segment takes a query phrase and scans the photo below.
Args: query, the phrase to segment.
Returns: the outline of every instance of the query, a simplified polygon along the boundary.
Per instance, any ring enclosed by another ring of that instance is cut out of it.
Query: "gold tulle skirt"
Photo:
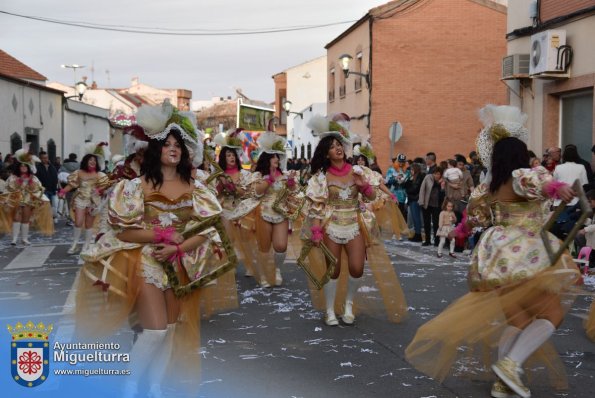
[[[373,238],[366,251],[368,267],[364,268],[364,274],[359,280],[359,287],[354,299],[353,308],[354,314],[364,314],[379,318],[384,318],[391,322],[398,323],[404,320],[407,316],[407,303],[397,275],[382,243]],[[335,303],[335,313],[342,313],[346,295],[349,274],[347,253],[342,249],[341,260],[341,269],[338,281]],[[317,278],[326,272],[327,267],[324,255],[320,249],[314,247],[310,252],[306,264]],[[308,280],[309,287],[314,307],[319,310],[325,310],[325,304],[324,289],[318,290],[312,282]]]
[[[374,203],[373,208],[381,235],[385,239],[390,239],[393,234],[398,238],[403,235],[407,235],[409,231],[406,220],[404,218],[397,204],[391,200],[387,200],[382,203]]]
[[[76,320],[77,332],[81,338],[90,340],[111,335],[121,328],[126,326],[129,316],[133,313],[141,285],[146,281],[138,274],[141,267],[141,248],[129,250],[121,250],[97,262],[86,262],[82,267],[77,288],[75,316]],[[217,285],[197,290],[190,294],[178,299],[180,315],[176,324],[172,357],[168,366],[168,373],[191,388],[198,388],[200,373],[200,308],[213,309],[218,302],[219,291],[209,289],[222,287],[218,280]],[[181,272],[177,275],[183,284],[190,282],[185,273]],[[203,292],[209,298],[200,305]],[[102,280],[102,284],[97,283],[98,279]],[[174,311],[171,307],[167,311]]]
[[[587,336],[593,341],[595,341],[595,300],[591,305],[588,317],[585,321],[585,327]]]
[[[35,202],[34,203],[30,223],[32,229],[37,231],[46,236],[51,236],[55,233],[53,218],[53,213],[50,202],[40,200]],[[12,229],[12,225],[19,209],[18,204],[9,198],[8,199],[5,206],[0,212],[0,232],[9,233]]]
[[[449,375],[464,375],[479,379],[494,379],[490,366],[496,361],[498,342],[503,330],[513,318],[526,315],[524,311],[515,310],[521,308],[533,314],[552,300],[559,300],[564,313],[569,309],[575,296],[574,284],[579,277],[579,273],[569,254],[565,253],[556,265],[542,271],[531,278],[496,290],[467,293],[449,306],[440,314],[420,327],[405,352],[407,360],[418,370],[437,380],[442,381]],[[561,389],[567,388],[567,381],[563,364],[551,342],[546,342],[524,365],[530,369],[545,368],[551,384],[554,388]],[[538,375],[528,373],[529,379]]]

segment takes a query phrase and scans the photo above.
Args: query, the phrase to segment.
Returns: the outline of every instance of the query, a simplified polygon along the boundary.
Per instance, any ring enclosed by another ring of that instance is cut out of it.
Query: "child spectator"
[[[437,255],[440,259],[442,256],[442,250],[449,233],[454,229],[455,224],[457,220],[456,216],[454,212],[454,203],[446,198],[443,204],[442,210],[439,216],[439,228],[437,234],[440,238]],[[449,256],[456,258],[454,253],[455,247],[455,238],[450,239],[450,245]]]

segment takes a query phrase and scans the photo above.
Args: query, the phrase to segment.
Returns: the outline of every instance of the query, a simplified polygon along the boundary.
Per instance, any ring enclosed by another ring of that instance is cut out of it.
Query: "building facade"
[[[411,1],[397,0],[372,9],[362,18],[327,45],[328,114],[343,112],[351,116],[351,129],[365,139],[369,136],[381,167],[386,168],[390,162],[391,146],[389,130],[393,122],[400,122],[403,128],[403,135],[393,148],[394,154],[403,153],[410,157],[423,156],[432,150],[439,159],[448,159],[458,152],[466,155],[475,148],[474,140],[480,127],[477,111],[487,103],[503,104],[507,102],[507,88],[500,80],[501,59],[506,53],[506,7],[499,2],[487,0],[427,0]],[[346,80],[338,58],[344,53],[353,56],[349,69],[369,75],[369,88],[365,79],[351,74]]]
[[[524,56],[527,62],[515,66],[517,74],[505,73],[506,82],[511,88],[509,95],[510,104],[518,106],[529,116],[527,124],[530,132],[529,147],[540,156],[546,148],[554,146],[563,148],[566,144],[576,144],[582,158],[593,162],[591,148],[595,142],[594,96],[595,80],[595,48],[592,41],[595,36],[595,0],[577,0],[567,1],[543,0],[539,1],[520,0],[509,2],[509,11],[507,27],[507,55],[516,62]],[[554,62],[544,70],[540,62],[546,62],[547,56],[551,56]],[[536,44],[542,37],[549,38],[548,45]],[[540,52],[534,51],[538,45]],[[570,50],[571,57],[567,58]]]

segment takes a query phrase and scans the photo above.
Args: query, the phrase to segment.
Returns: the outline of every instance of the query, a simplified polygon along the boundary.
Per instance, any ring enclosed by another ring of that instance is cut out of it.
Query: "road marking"
[[[25,248],[22,252],[17,255],[5,269],[14,269],[33,268],[37,268],[42,267],[49,256],[53,250],[54,250],[55,246],[40,246],[36,247],[29,247]]]

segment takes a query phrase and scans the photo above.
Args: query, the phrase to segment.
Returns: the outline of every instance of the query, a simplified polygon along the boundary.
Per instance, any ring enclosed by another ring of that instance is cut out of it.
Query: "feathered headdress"
[[[139,124],[134,124],[124,129],[123,133],[126,137],[126,154],[129,155],[135,153],[141,149],[145,149],[148,145],[149,137],[145,133],[143,128]]]
[[[327,119],[326,117],[316,114],[308,121],[307,126],[312,129],[312,134],[320,139],[322,139],[328,136],[332,136],[338,139],[343,145],[345,151],[351,151],[352,144],[351,135],[347,126],[345,128],[345,120],[340,120],[336,121]]]
[[[105,160],[111,158],[111,154],[109,150],[107,142],[103,142],[95,143],[90,142],[85,144],[85,154],[92,154],[96,156],[97,160],[97,166],[98,170],[103,170],[105,167]]]
[[[29,143],[25,147],[20,149],[15,152],[14,156],[18,162],[24,164],[28,165],[30,169],[32,174],[36,174],[36,162],[40,164],[41,160],[38,157],[30,153],[29,152]]]
[[[242,149],[243,143],[243,139],[240,134],[243,130],[242,127],[234,130],[230,130],[225,133],[219,133],[213,138],[213,142],[221,147],[227,147],[233,149]]]
[[[503,138],[510,137],[515,137],[526,143],[528,140],[528,130],[523,126],[527,119],[527,115],[521,112],[521,110],[517,107],[505,105],[499,106],[490,104],[479,110],[479,116],[484,127],[479,134],[476,141],[477,151],[482,162],[485,167],[490,168],[493,149],[496,142]]]
[[[176,108],[167,99],[159,106],[152,106],[144,105],[139,108],[136,115],[137,124],[143,128],[145,133],[150,139],[163,140],[166,138],[172,128],[179,130],[184,140],[191,145],[197,146],[198,136],[196,124],[196,117],[192,112],[180,111]]]
[[[368,161],[370,165],[374,163],[376,157],[373,151],[373,149],[370,143],[366,141],[364,144],[360,145],[354,147],[353,153],[354,157],[359,157],[357,156],[363,155]]]

